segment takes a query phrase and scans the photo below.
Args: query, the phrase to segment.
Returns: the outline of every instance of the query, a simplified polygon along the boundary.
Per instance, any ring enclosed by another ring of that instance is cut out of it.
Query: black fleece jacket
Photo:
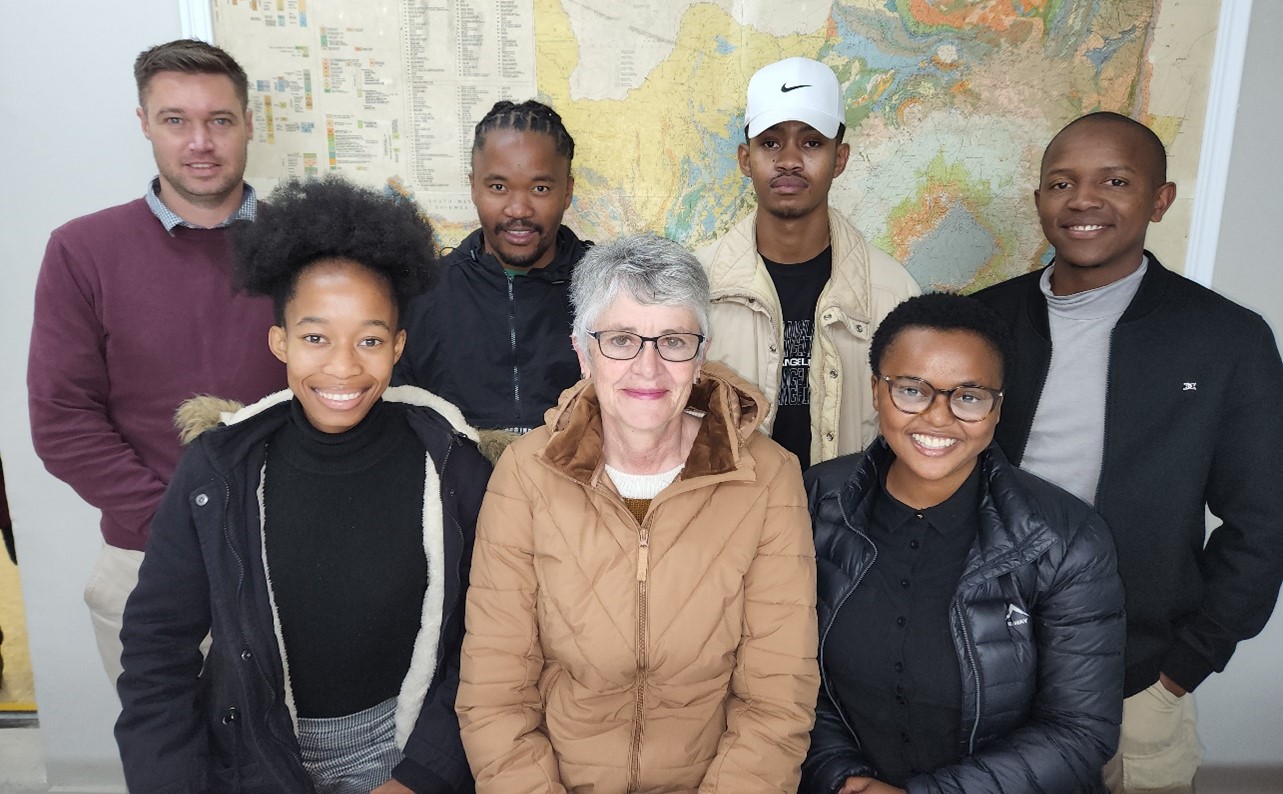
[[[568,294],[573,270],[592,242],[580,240],[568,227],[561,226],[556,237],[556,254],[550,265],[519,276],[509,276],[496,258],[483,252],[483,230],[474,231],[443,259],[439,283],[413,302],[403,325],[407,332],[406,347],[394,373],[394,383],[419,386],[456,404],[472,426],[485,429],[529,429],[542,425],[544,411],[555,405],[562,391],[579,381],[580,371],[570,340],[572,313]]]

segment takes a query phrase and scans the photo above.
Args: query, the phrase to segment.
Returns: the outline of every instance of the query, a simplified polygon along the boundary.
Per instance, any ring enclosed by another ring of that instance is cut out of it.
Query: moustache
[[[542,234],[545,230],[541,225],[527,221],[511,221],[506,223],[496,225],[495,232],[500,233],[510,231],[532,231],[538,234]]]

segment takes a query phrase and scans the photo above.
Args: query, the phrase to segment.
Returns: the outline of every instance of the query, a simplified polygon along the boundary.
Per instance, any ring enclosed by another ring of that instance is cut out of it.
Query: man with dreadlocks
[[[396,374],[397,382],[420,386],[457,404],[474,427],[522,432],[542,424],[544,411],[555,404],[562,390],[578,382],[579,368],[569,339],[571,320],[568,292],[573,269],[592,242],[581,241],[561,220],[573,197],[572,162],[575,144],[555,110],[532,99],[518,104],[500,100],[476,126],[472,153],[471,192],[481,225],[443,260],[439,285],[415,301],[406,320],[407,344]]]

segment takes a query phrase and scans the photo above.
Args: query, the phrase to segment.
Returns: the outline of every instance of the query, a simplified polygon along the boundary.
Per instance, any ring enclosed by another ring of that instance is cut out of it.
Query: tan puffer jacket
[[[566,391],[541,428],[512,444],[497,464],[478,520],[457,706],[467,755],[480,793],[559,792],[796,792],[818,688],[814,547],[797,459],[755,429],[768,409],[761,392],[721,365],[709,363],[687,406],[706,413],[681,476],[656,497],[640,527],[603,471],[600,418],[593,385],[588,379]]]

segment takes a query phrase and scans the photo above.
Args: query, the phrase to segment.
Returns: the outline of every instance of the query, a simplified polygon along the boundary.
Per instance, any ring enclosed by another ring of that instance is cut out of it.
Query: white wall
[[[67,487],[47,474],[31,449],[26,408],[25,369],[35,277],[50,230],[74,217],[138,197],[155,171],[149,147],[139,130],[131,68],[141,49],[180,36],[177,2],[170,0],[5,2],[0,3],[0,29],[6,32],[0,57],[0,267],[6,278],[0,296],[0,381],[7,385],[0,393],[0,446],[16,529],[44,743],[51,783],[103,776],[103,762],[118,766],[111,730],[117,705],[100,665],[81,592],[99,545],[98,516]]]
[[[0,53],[0,150],[4,171],[0,200],[0,264],[6,277],[0,296],[0,379],[9,387],[0,391],[0,440],[18,536],[44,743],[52,782],[73,782],[114,764],[115,748],[111,735],[115,703],[100,667],[80,593],[99,543],[96,513],[81,503],[68,488],[46,474],[31,449],[26,415],[25,362],[35,276],[49,231],[72,217],[137,197],[154,170],[149,148],[138,130],[130,65],[139,50],[180,35],[177,0],[133,0],[125,4],[82,0],[53,3],[4,2],[0,7],[0,29],[8,34]],[[1272,148],[1283,125],[1283,109],[1269,94],[1283,68],[1283,55],[1271,48],[1265,32],[1283,30],[1283,3],[1256,0],[1253,22],[1215,285],[1268,315],[1276,330],[1283,331],[1283,269],[1270,254],[1280,243],[1259,233],[1277,232],[1282,220],[1274,194],[1283,182],[1283,162]],[[1216,676],[1199,691],[1209,763],[1278,763],[1283,756],[1283,679],[1277,657],[1283,650],[1283,616],[1277,616],[1263,636],[1243,646],[1226,675]]]
[[[1277,34],[1283,30],[1283,4],[1275,0],[1254,0],[1228,183],[1213,279],[1213,288],[1266,316],[1277,337],[1283,337],[1283,257],[1279,256],[1278,235],[1283,218],[1279,195],[1283,180],[1283,160],[1278,147],[1283,127],[1283,105],[1279,101],[1279,78],[1283,73],[1283,51],[1278,47]],[[1283,604],[1260,636],[1241,645],[1223,675],[1214,676],[1199,689],[1200,729],[1209,763],[1242,764],[1270,764],[1283,766],[1283,649]]]

